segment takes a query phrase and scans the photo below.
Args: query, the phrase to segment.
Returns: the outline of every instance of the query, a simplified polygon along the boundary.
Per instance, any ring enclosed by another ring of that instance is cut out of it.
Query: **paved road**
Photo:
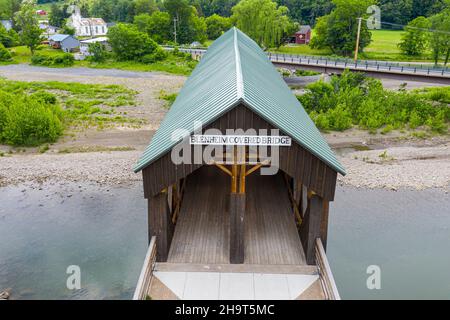
[[[2,71],[7,72],[30,73],[52,73],[61,75],[62,74],[68,74],[68,76],[82,76],[103,77],[101,76],[109,77],[132,78],[139,78],[152,79],[160,77],[158,72],[147,72],[131,71],[115,69],[109,69],[93,68],[81,67],[59,68],[42,67],[38,66],[33,66],[25,64],[14,64],[12,65],[8,65],[0,66],[0,75]]]

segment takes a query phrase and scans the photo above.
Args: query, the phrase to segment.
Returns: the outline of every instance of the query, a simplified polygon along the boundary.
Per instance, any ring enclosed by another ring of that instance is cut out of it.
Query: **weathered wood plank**
[[[323,199],[316,195],[312,195],[309,201],[308,207],[306,211],[304,219],[299,231],[301,240],[305,254],[307,265],[315,264],[315,244],[316,238],[320,238],[320,231],[322,219],[323,207]]]

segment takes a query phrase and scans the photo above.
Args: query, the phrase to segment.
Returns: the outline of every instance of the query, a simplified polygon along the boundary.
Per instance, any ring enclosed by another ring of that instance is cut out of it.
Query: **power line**
[[[409,26],[407,25],[396,24],[394,23],[384,22],[380,20],[372,19],[364,19],[364,18],[361,20],[368,21],[375,23],[378,22],[381,24],[389,25],[394,26],[410,29],[419,30],[429,32],[433,32],[446,34],[450,35],[450,32],[448,31],[433,29],[422,28]]]

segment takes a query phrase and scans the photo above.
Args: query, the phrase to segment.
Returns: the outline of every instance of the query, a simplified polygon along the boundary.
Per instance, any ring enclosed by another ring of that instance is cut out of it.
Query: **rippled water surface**
[[[0,289],[12,288],[12,299],[127,299],[131,298],[145,254],[147,239],[146,205],[140,184],[108,189],[91,185],[69,185],[63,186],[42,185],[41,190],[20,186],[0,188]],[[331,205],[329,232],[328,255],[342,298],[450,298],[450,197],[441,190],[411,191],[364,190],[338,187],[335,203]],[[66,270],[69,265],[79,265],[81,270],[81,290],[70,291],[66,287]],[[368,290],[366,286],[366,268],[370,265],[378,265],[381,269],[381,290]]]

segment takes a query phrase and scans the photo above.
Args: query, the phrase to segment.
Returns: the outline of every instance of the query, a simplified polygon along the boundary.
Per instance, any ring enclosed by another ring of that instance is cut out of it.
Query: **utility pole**
[[[358,27],[357,34],[356,45],[354,59],[355,63],[357,62],[358,58],[359,46],[360,38],[361,26],[362,22],[362,18],[360,16],[358,19],[357,17],[358,23]]]
[[[174,24],[174,41],[176,45],[177,43],[177,34],[176,25],[178,20],[175,16],[173,20]]]

